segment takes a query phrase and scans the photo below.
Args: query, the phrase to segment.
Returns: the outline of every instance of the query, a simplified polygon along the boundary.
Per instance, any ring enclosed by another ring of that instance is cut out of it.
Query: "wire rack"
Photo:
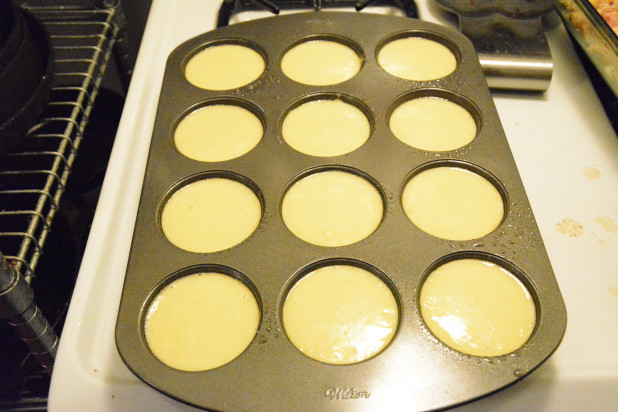
[[[57,336],[37,307],[29,284],[35,275],[35,270],[57,212],[95,100],[113,50],[117,61],[123,62],[121,27],[124,21],[118,1],[98,1],[89,6],[81,2],[70,2],[61,6],[56,2],[25,3],[21,6],[28,10],[43,23],[50,35],[55,57],[55,76],[49,102],[38,124],[28,132],[26,149],[0,157],[0,273],[11,273],[14,279],[0,286],[0,311],[43,366],[51,373],[58,341]],[[122,70],[125,79],[131,76],[129,70]],[[19,305],[28,309],[14,309]]]

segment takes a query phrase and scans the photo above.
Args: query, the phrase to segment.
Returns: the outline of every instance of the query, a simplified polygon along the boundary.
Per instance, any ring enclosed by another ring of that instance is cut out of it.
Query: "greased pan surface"
[[[423,410],[449,407],[482,397],[517,381],[539,366],[558,346],[566,327],[566,309],[473,46],[461,34],[441,26],[412,19],[389,16],[323,12],[281,16],[235,25],[209,32],[183,43],[168,57],[116,328],[116,342],[123,360],[138,377],[170,397],[202,408],[220,410]],[[326,364],[307,357],[290,343],[282,326],[282,304],[297,275],[325,263],[347,263],[375,269],[392,290],[399,308],[399,327],[387,348],[370,359],[350,365]],[[256,336],[244,352],[226,365],[203,372],[184,372],[166,366],[150,352],[144,334],[144,317],[153,298],[169,282],[184,274],[221,269],[245,281],[256,296],[260,310],[260,322]],[[425,277],[438,265],[464,256],[497,262],[515,274],[530,291],[536,306],[536,326],[529,340],[519,349],[507,355],[487,358],[461,354],[442,343],[429,331],[420,314],[418,298]],[[343,247],[320,247],[303,242],[287,229],[281,217],[282,195],[296,178],[319,168],[344,170],[370,176],[383,196],[384,216],[377,230],[362,241]],[[216,253],[190,253],[174,246],[165,238],[160,221],[162,206],[181,182],[213,177],[237,176],[257,193],[262,205],[262,219],[252,236],[236,246]],[[505,215],[499,227],[488,235],[469,241],[449,241],[426,234],[411,223],[400,206],[403,187],[415,172],[442,165],[461,167],[475,171],[495,184],[504,199]],[[320,94],[352,99],[366,106],[372,131],[367,143],[349,154],[332,157],[312,157],[295,151],[281,138],[281,120],[296,101]],[[174,147],[173,134],[178,121],[191,109],[218,100],[255,108],[264,125],[264,135],[258,145],[242,157],[222,162],[199,162],[185,157]],[[407,146],[393,136],[387,124],[391,111],[400,101],[419,96],[445,97],[465,107],[477,121],[477,137],[461,149],[443,152],[428,152]],[[282,73],[279,62],[292,45],[310,38],[337,40],[353,47],[362,57],[362,68],[352,79],[332,86],[312,86],[295,83]],[[189,57],[211,44],[243,44],[261,53],[267,65],[264,73],[253,83],[231,91],[207,91],[191,85],[184,77],[183,68]],[[432,39],[448,46],[457,59],[457,70],[440,80],[417,82],[397,78],[384,71],[376,62],[377,51],[386,41],[411,35]]]

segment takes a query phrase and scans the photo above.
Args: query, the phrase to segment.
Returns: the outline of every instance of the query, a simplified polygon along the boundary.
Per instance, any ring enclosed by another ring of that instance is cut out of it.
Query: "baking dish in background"
[[[555,0],[556,7],[565,25],[595,66],[616,96],[618,96],[618,36],[588,0]]]

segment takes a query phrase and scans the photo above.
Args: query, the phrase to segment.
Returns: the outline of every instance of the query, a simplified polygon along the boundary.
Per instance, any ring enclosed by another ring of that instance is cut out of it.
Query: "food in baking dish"
[[[614,0],[590,0],[590,2],[612,29],[616,33],[618,34],[618,3]]]
[[[566,26],[598,70],[614,93],[618,95],[618,34],[616,30],[618,19],[618,3],[601,0],[591,2],[584,0],[557,0],[557,10],[560,14]]]

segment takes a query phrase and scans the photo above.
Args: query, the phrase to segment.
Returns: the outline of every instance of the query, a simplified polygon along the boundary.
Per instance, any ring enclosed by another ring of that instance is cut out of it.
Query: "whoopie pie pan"
[[[273,17],[221,28],[195,37],[176,47],[167,60],[116,327],[116,344],[126,365],[142,380],[168,396],[200,408],[215,410],[429,410],[446,408],[486,396],[523,378],[548,358],[558,346],[566,329],[566,310],[542,240],[500,121],[472,44],[463,35],[446,27],[410,18],[356,13],[314,12]],[[391,287],[399,306],[399,325],[393,340],[382,352],[364,362],[348,365],[329,365],[307,357],[289,342],[282,323],[281,309],[287,293],[297,279],[312,269],[331,264],[350,264],[369,269]],[[262,315],[256,337],[241,355],[222,367],[202,372],[185,372],[166,366],[150,352],[144,334],[144,315],[156,294],[173,280],[188,273],[222,272],[245,282],[255,294]],[[512,354],[488,358],[465,355],[446,346],[431,333],[421,318],[418,297],[424,280],[437,266],[459,258],[478,258],[499,264],[518,277],[528,289],[536,305],[536,327],[527,342]],[[320,247],[303,242],[287,229],[281,217],[281,202],[287,188],[304,175],[325,170],[343,170],[365,177],[376,186],[383,198],[384,218],[375,232],[362,241],[344,247]],[[235,179],[253,189],[262,204],[262,220],[253,234],[237,246],[215,253],[189,253],[168,242],[161,228],[160,215],[167,199],[187,183],[214,176]],[[452,241],[432,236],[415,227],[402,210],[400,198],[405,185],[417,172],[440,166],[460,167],[476,172],[494,184],[504,199],[505,215],[499,227],[484,237],[467,241]],[[288,111],[304,101],[338,98],[356,105],[370,118],[371,136],[364,145],[351,153],[333,157],[313,157],[295,151],[281,138],[281,122]],[[253,150],[238,158],[221,162],[201,162],[184,157],[174,146],[174,128],[187,113],[210,104],[234,104],[250,110],[262,120],[265,136]],[[477,136],[469,145],[447,152],[429,152],[407,146],[393,136],[387,124],[391,111],[405,100],[427,96],[449,99],[470,111],[477,124]],[[308,86],[287,78],[280,69],[281,58],[289,48],[307,40],[333,40],[347,45],[358,53],[363,63],[360,72],[350,80],[331,86]],[[184,76],[184,66],[195,53],[218,44],[240,44],[260,52],[266,64],[265,72],[255,81],[237,89],[222,91],[203,90],[190,84]],[[418,82],[394,77],[379,66],[376,60],[379,49],[390,41],[410,36],[427,38],[447,46],[457,58],[457,68],[451,75],[437,80]]]

